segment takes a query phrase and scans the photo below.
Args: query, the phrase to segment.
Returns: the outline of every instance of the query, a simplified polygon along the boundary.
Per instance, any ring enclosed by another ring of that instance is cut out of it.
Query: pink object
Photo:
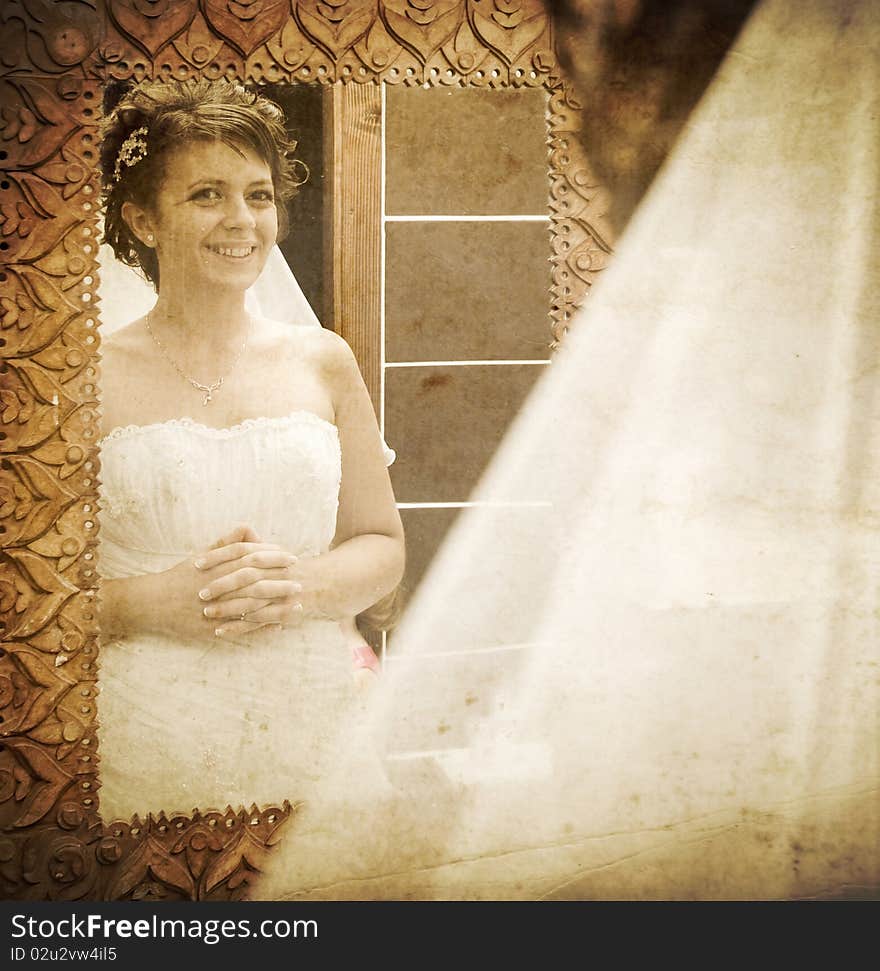
[[[375,653],[368,644],[363,644],[352,648],[352,652],[354,657],[354,664],[356,668],[367,668],[377,673],[379,673],[380,663]]]

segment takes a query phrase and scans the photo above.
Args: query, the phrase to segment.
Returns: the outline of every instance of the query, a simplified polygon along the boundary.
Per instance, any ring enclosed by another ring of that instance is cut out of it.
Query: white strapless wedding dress
[[[101,807],[104,820],[140,814],[260,806],[317,797],[338,781],[349,719],[357,716],[350,650],[336,621],[306,619],[300,628],[264,633],[237,643],[215,639],[182,643],[159,636],[137,636],[104,645],[100,657],[99,742],[101,758]],[[284,417],[251,419],[231,428],[214,429],[187,418],[114,429],[102,442],[100,574],[107,579],[161,571],[211,545],[240,522],[251,524],[261,538],[302,557],[326,552],[334,536],[341,471],[340,446],[336,426],[309,412],[298,411]]]

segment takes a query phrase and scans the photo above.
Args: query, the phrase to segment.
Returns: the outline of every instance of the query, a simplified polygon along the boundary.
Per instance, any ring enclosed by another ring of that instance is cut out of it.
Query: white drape
[[[270,873],[265,887],[275,895],[298,888],[327,896],[506,897],[807,897],[880,882],[878,564],[880,560],[880,379],[877,336],[878,4],[869,0],[766,0],[748,22],[623,240],[612,266],[573,328],[570,338],[516,420],[473,499],[488,504],[463,512],[393,640],[384,693],[376,712],[400,787],[400,799],[361,827],[377,847],[339,850],[345,865],[310,878]]]

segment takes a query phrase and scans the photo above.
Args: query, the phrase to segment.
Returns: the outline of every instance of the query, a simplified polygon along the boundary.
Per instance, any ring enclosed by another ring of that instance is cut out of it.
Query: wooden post
[[[326,90],[325,148],[328,170],[329,205],[325,209],[328,226],[325,235],[325,291],[327,295],[326,320],[352,347],[377,413],[380,405],[381,369],[381,320],[382,160],[381,150],[382,124],[381,90],[377,84],[343,84],[337,81]]]

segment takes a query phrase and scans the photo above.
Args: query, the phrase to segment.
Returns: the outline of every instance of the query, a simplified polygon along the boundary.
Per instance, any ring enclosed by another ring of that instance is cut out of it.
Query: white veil
[[[312,868],[299,865],[295,824],[262,887],[263,894],[408,898],[807,897],[880,885],[880,611],[880,361],[877,248],[879,16],[876,0],[767,0],[753,13],[629,229],[611,267],[548,373],[534,391],[418,591],[391,646],[385,690],[375,709],[399,788],[398,801],[377,811],[364,799],[356,839],[351,816],[338,821],[338,850]]]

